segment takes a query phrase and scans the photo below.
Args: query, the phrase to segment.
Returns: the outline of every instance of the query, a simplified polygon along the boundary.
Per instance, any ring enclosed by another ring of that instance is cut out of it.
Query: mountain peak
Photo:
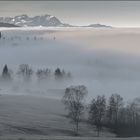
[[[52,26],[53,27],[92,27],[97,28],[101,27],[106,28],[110,28],[111,26],[104,25],[100,24],[91,24],[87,26],[73,26],[69,24],[63,23],[56,17],[48,14],[38,16],[34,16],[32,17],[25,14],[20,14],[22,15],[18,15],[14,17],[0,17],[0,22],[5,23],[14,24],[14,25],[23,27],[26,26],[43,26],[48,27]]]
[[[39,16],[29,17],[28,15],[24,14],[20,15],[19,15],[12,18],[13,17],[7,17],[3,18],[3,17],[0,18],[0,22],[14,24],[20,26],[61,26],[64,24],[60,22],[60,20],[55,17],[51,15],[47,15],[49,14]]]

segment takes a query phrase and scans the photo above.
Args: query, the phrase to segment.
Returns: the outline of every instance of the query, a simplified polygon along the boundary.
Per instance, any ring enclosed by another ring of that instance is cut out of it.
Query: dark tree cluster
[[[26,82],[30,81],[31,77],[33,73],[33,71],[31,67],[27,64],[21,64],[19,67],[19,69],[17,73],[19,76],[22,76],[23,80]]]
[[[86,107],[84,102],[84,98],[87,93],[86,87],[84,86],[71,86],[67,88],[66,87],[65,94],[62,100],[68,112],[68,118],[70,118],[71,122],[74,123],[75,127],[74,131],[76,135],[79,135],[79,124],[82,120],[83,118],[82,117],[84,113],[87,114],[88,112],[88,116],[86,119],[88,124],[93,127],[94,130],[96,127],[97,135],[98,136],[100,136],[100,133],[105,127],[109,129],[113,132],[120,136],[128,137],[129,136],[140,136],[139,129],[140,131],[140,98],[137,98],[130,102],[125,103],[122,97],[118,94],[113,94],[107,99],[103,94],[102,96],[98,95],[95,99],[94,97],[88,107]]]
[[[7,65],[5,65],[2,71],[1,79],[5,82],[8,82],[12,80],[11,77],[11,72],[8,68]]]
[[[134,99],[133,101],[126,104],[123,99],[119,94],[113,94],[108,98],[110,99],[106,100],[105,96],[99,96],[95,99],[93,99],[89,107],[89,123],[97,128],[98,135],[98,137],[100,132],[102,129],[102,127],[107,127],[119,136],[140,136],[139,132],[140,128],[140,99]]]
[[[59,79],[57,80],[63,79],[67,79],[71,78],[71,73],[69,72],[66,73],[65,70],[61,70],[60,68],[57,68],[54,73],[55,77],[55,79]]]

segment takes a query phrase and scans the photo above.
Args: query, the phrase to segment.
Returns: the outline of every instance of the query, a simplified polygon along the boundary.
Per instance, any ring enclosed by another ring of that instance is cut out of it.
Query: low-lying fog
[[[87,86],[88,92],[88,97],[94,97],[99,94],[104,94],[108,96],[113,93],[118,93],[126,99],[134,98],[139,96],[140,92],[140,29],[124,29],[120,28],[104,29],[98,29],[88,28],[84,29],[80,28],[55,28],[57,29],[49,28],[27,28],[17,29],[19,28],[11,29],[1,28],[2,36],[3,36],[0,40],[0,69],[1,73],[5,64],[7,64],[8,68],[12,69],[14,73],[13,77],[15,77],[13,86],[19,84],[17,78],[18,80],[16,73],[20,64],[26,64],[30,65],[35,72],[39,68],[49,68],[53,71],[58,67],[67,71],[71,72],[73,78],[69,81],[65,81],[63,84],[55,81],[46,82],[42,86],[38,85],[38,84],[35,78],[32,79],[32,84],[28,85],[28,87],[32,93],[41,94],[41,90],[43,91],[43,95],[56,97],[60,97],[64,94],[58,93],[57,95],[52,93],[48,93],[50,89],[64,89],[70,85],[76,85],[83,84]],[[1,95],[7,88],[1,87]],[[7,91],[6,94],[18,94],[18,93]],[[22,83],[19,87],[27,87]],[[28,94],[29,93],[25,91],[25,94]],[[20,94],[24,94],[22,91]]]

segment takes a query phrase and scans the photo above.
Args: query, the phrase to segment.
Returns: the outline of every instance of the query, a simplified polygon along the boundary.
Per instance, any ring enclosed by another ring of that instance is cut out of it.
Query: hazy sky
[[[53,15],[57,17],[63,22],[71,24],[79,25],[83,25],[95,23],[98,23],[110,25],[118,27],[136,27],[136,26],[140,27],[140,1],[89,1],[0,1],[0,16],[13,16],[21,14],[27,14],[31,16],[38,15],[49,14]]]

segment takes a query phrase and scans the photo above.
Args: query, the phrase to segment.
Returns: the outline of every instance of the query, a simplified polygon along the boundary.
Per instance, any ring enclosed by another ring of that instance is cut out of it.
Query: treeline
[[[16,75],[21,79],[22,79],[23,82],[30,82],[32,78],[32,77],[34,74],[39,82],[43,81],[44,83],[44,80],[49,80],[51,79],[60,80],[58,81],[70,79],[72,78],[72,76],[70,72],[66,72],[64,69],[56,68],[54,71],[48,68],[40,68],[35,71],[34,71],[32,67],[27,64],[21,64],[18,69],[17,72],[16,71],[14,75],[14,72],[10,69],[9,69],[7,65],[5,65],[2,71],[2,73],[0,79],[2,81],[11,82],[14,78],[14,76]]]
[[[46,39],[46,37],[33,35],[29,36],[17,36],[19,35],[12,36],[8,36],[10,37],[6,36],[0,32],[0,40],[6,40],[17,41],[26,40],[27,41],[32,40],[36,41],[37,40],[42,40]],[[52,36],[48,38],[51,38],[49,39],[56,40],[56,36]],[[48,34],[50,34],[49,32]]]
[[[10,36],[12,37],[2,36],[1,34],[0,39],[1,40],[7,40],[11,41],[9,40],[13,41],[17,41],[26,40],[27,41],[32,40],[36,41],[37,40],[43,40],[44,38],[43,37],[31,36],[27,36],[23,37],[19,36]],[[51,38],[54,40],[55,40],[55,37]],[[46,38],[45,37],[45,39],[46,39]]]
[[[112,94],[108,99],[103,95],[104,96],[100,96],[100,95],[93,99],[90,105],[89,106],[89,121],[88,121],[92,126],[92,124],[95,125],[97,130],[99,136],[99,133],[102,129],[103,125],[104,126],[108,128],[119,136],[140,136],[139,129],[140,131],[140,99],[138,98],[130,102],[124,102],[123,98],[118,94]]]
[[[84,99],[87,93],[87,90],[85,86],[81,85],[79,86],[71,86],[67,88],[66,87],[65,94],[62,100],[68,112],[68,113],[67,117],[70,118],[71,122],[73,123],[75,127],[74,129],[75,135],[79,135],[79,123],[84,120],[83,119],[83,113],[88,114],[85,121],[91,126],[95,129],[96,127],[97,132],[97,136],[100,136],[100,133],[103,129],[105,127],[109,129],[113,132],[122,137],[135,136],[140,136],[139,129],[140,131],[140,98],[137,98],[130,102],[125,102],[122,97],[118,94],[113,94],[107,99],[104,95],[100,95],[95,98],[93,98],[91,102],[88,106],[88,107],[85,106]]]

